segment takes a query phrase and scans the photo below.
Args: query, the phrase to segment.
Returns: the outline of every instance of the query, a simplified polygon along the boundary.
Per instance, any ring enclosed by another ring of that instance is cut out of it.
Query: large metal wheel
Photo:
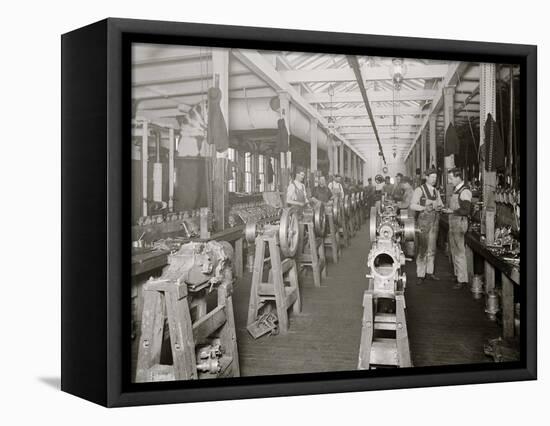
[[[410,241],[414,240],[415,234],[415,223],[414,219],[410,218],[406,218],[408,219],[403,220],[403,236],[405,241]]]
[[[347,216],[345,217],[349,217],[351,212],[351,204],[350,195],[348,194],[347,193],[344,197],[343,205],[344,213]]]
[[[249,243],[254,243],[257,235],[257,223],[255,222],[248,222],[245,226],[244,232],[245,240]]]
[[[376,239],[377,219],[377,209],[374,205],[370,210],[369,227],[369,233],[370,241],[371,245]]]
[[[317,237],[324,237],[326,232],[326,221],[325,208],[324,203],[317,203],[314,207],[314,225],[315,233]]]
[[[282,255],[285,257],[293,257],[296,253],[300,237],[298,212],[294,209],[290,208],[286,208],[282,210],[279,227],[279,241]]]
[[[337,199],[333,199],[332,202],[332,212],[333,220],[335,225],[339,225],[340,223],[340,216],[341,212],[339,200]]]
[[[355,211],[357,207],[357,193],[352,193],[350,199],[351,197],[351,207],[352,211]]]

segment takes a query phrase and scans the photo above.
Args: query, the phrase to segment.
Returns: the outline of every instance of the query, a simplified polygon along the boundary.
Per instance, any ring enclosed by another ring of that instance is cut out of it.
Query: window
[[[237,179],[236,177],[237,173],[236,168],[237,154],[235,150],[236,149],[230,148],[228,150],[228,157],[231,162],[232,162],[232,166],[229,172],[228,181],[228,188],[229,192],[236,192]]]
[[[265,163],[265,157],[262,155],[258,155],[258,173],[257,178],[259,181],[259,192],[264,192],[266,189],[266,184]]]
[[[248,152],[246,153],[245,154],[245,192],[250,193],[252,192],[253,185],[252,184],[252,154]]]

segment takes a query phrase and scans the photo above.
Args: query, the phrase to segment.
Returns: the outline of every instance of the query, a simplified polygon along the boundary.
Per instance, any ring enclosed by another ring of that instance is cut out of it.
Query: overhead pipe
[[[387,163],[384,154],[382,146],[374,119],[374,116],[371,109],[366,90],[362,76],[360,67],[358,62],[357,57],[349,55],[348,54],[347,58],[350,65],[353,70],[361,93],[373,130],[379,147],[379,150],[385,166]]]

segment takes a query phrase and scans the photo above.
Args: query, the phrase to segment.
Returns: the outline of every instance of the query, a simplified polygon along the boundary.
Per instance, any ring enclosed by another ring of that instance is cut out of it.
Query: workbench
[[[465,235],[465,245],[469,280],[471,283],[474,273],[474,262],[475,256],[481,257],[484,263],[485,291],[488,292],[495,289],[495,275],[497,270],[501,275],[502,290],[501,295],[502,323],[503,338],[509,338],[514,337],[514,285],[520,286],[520,267],[497,256],[489,250],[487,246],[482,242],[480,233],[475,231],[469,230]],[[441,215],[440,220],[440,229],[448,232],[449,227],[447,215]]]

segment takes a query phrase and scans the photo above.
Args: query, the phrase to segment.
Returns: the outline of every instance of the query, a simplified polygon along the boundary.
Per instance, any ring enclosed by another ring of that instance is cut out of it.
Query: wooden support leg
[[[298,274],[297,267],[295,262],[293,259],[293,265],[289,271],[288,276],[290,284],[290,287],[294,292],[295,290],[297,295],[296,300],[292,306],[293,312],[297,314],[301,312],[301,299],[299,287]]]
[[[396,338],[397,350],[399,361],[399,367],[412,367],[410,352],[406,320],[405,311],[405,302],[403,294],[396,294]]]
[[[243,238],[240,238],[235,241],[235,251],[234,258],[235,270],[235,274],[237,278],[242,278],[243,276]]]
[[[196,360],[192,324],[187,297],[180,298],[177,291],[166,291],[165,296],[167,315],[170,332],[170,339],[172,351],[174,375],[174,380],[184,380],[197,379]]]
[[[495,289],[495,270],[493,266],[489,262],[485,261],[485,277],[486,291],[487,293]]]
[[[160,362],[164,325],[164,294],[157,291],[144,291],[144,305],[141,326],[141,334],[139,342],[136,377],[136,382],[145,382],[149,381],[148,374],[149,369]]]
[[[279,250],[274,240],[270,240],[269,247],[271,262],[271,274],[273,282],[275,295],[275,299],[280,333],[283,334],[287,333],[289,324],[286,302],[286,295],[281,262]]]
[[[333,261],[334,264],[338,263],[339,253],[339,248],[337,240],[337,235],[338,233],[336,228],[334,222],[332,215],[328,215],[330,237],[332,257]]]
[[[468,274],[470,284],[473,280],[474,272],[474,254],[472,249],[467,245],[465,245],[466,253],[466,258]]]
[[[510,338],[514,337],[514,285],[512,281],[504,274],[502,274],[502,302],[503,338]]]
[[[316,245],[317,244],[315,235],[314,230],[312,224],[307,225],[309,252],[311,256],[311,261],[313,272],[314,283],[315,287],[321,287],[321,269],[317,250]]]
[[[364,310],[363,315],[362,324],[361,339],[359,355],[358,369],[363,370],[370,368],[370,360],[373,337],[374,318],[373,311],[373,294],[368,290],[364,292],[363,303]]]
[[[232,377],[240,377],[240,370],[238,352],[236,333],[234,315],[232,301],[232,283],[222,283],[218,288],[218,306],[225,306],[226,318],[226,322],[224,325],[220,334],[221,346],[226,349],[226,354],[232,358]]]
[[[259,286],[263,278],[263,273],[265,249],[265,242],[261,237],[257,237],[255,244],[255,252],[254,267],[253,271],[250,295],[247,325],[252,324],[256,319],[259,307],[259,295],[258,297]]]
[[[321,271],[321,277],[325,279],[327,278],[327,265],[325,249],[324,241],[321,238],[319,246],[319,256]]]

